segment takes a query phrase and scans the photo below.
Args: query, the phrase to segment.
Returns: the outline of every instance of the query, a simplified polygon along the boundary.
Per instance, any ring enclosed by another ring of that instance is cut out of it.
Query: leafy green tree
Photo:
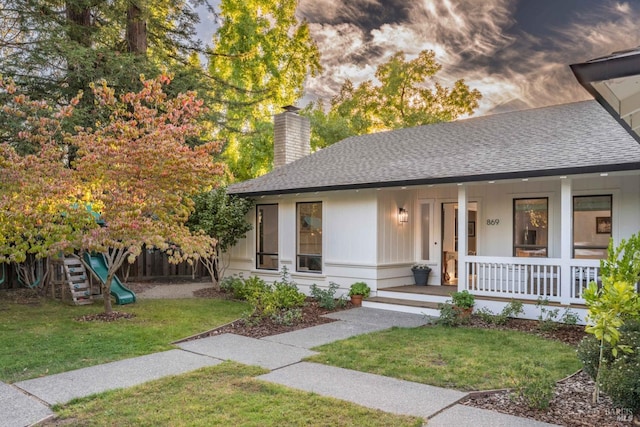
[[[311,150],[316,151],[337,142],[352,136],[357,135],[351,126],[349,118],[343,117],[333,110],[325,113],[322,101],[320,100],[310,104],[299,113],[309,118],[311,130]]]
[[[330,111],[325,114],[321,105],[316,105],[307,110],[314,123],[330,123],[331,127],[340,132],[326,132],[322,134],[316,130],[319,126],[313,126],[317,146],[327,146],[341,139],[346,135],[358,135],[401,128],[454,120],[465,114],[472,114],[481,98],[480,92],[475,89],[471,90],[462,79],[455,82],[452,87],[445,87],[433,79],[442,66],[436,62],[434,51],[424,50],[415,59],[407,61],[403,52],[399,52],[392,56],[389,61],[379,66],[375,74],[377,81],[367,80],[356,86],[348,79],[343,85],[339,94],[332,99]],[[348,122],[348,131],[344,126]]]
[[[215,251],[207,257],[200,258],[210,274],[212,282],[219,291],[219,284],[230,261],[227,255],[230,248],[236,245],[240,239],[245,237],[246,233],[252,229],[252,225],[246,221],[246,215],[254,205],[252,200],[238,197],[227,194],[226,189],[222,187],[209,192],[203,193],[194,197],[195,209],[187,222],[187,226],[195,233],[202,232],[216,240]]]
[[[634,284],[640,280],[640,234],[636,234],[627,239],[623,239],[618,246],[614,246],[611,241],[608,247],[608,255],[607,259],[603,260],[601,264],[601,274],[606,277],[610,277],[617,281],[623,281]]]
[[[615,249],[611,238],[608,250],[608,258],[601,261],[602,286],[598,286],[595,282],[591,282],[584,292],[584,297],[588,310],[586,332],[593,334],[600,344],[597,372],[595,380],[596,384],[593,396],[594,403],[598,401],[599,393],[600,376],[602,372],[605,348],[605,342],[611,347],[611,352],[614,358],[618,356],[618,350],[628,353],[634,350],[628,346],[619,344],[620,338],[620,329],[628,319],[640,320],[640,296],[635,289],[639,279],[640,267],[638,250],[640,246],[640,234],[635,234],[627,240],[623,240]]]
[[[212,87],[212,98],[219,101],[214,107],[220,115],[224,126],[219,135],[227,142],[224,154],[233,176],[237,179],[251,178],[269,170],[271,166],[264,158],[265,153],[272,151],[273,137],[269,127],[274,114],[280,112],[281,107],[292,105],[303,95],[304,81],[308,75],[314,75],[320,71],[319,55],[317,47],[310,35],[308,24],[295,16],[298,0],[222,0],[220,6],[220,16],[222,24],[214,37],[214,47],[209,55],[209,75],[214,77],[218,84]],[[259,167],[246,167],[258,163]]]

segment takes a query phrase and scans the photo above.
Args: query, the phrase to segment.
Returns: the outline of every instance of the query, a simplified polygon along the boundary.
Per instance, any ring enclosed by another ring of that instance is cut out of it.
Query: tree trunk
[[[127,10],[127,17],[126,38],[128,50],[129,52],[140,55],[146,55],[147,49],[147,31],[146,22],[143,17],[142,9],[139,5],[131,2]]]
[[[103,294],[104,305],[104,309],[105,313],[109,314],[113,312],[113,310],[111,300],[110,290],[113,277],[113,274],[108,274],[104,285],[102,294]]]
[[[79,5],[77,1],[66,1],[66,18],[68,22],[68,33],[69,39],[85,47],[91,47],[91,11],[89,7],[85,5]]]

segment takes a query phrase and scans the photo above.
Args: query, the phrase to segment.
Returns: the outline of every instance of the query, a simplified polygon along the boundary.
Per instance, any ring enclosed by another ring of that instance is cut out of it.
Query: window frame
[[[613,217],[614,199],[613,194],[609,193],[607,194],[578,194],[572,196],[572,237],[571,241],[572,247],[572,259],[606,259],[609,239],[613,236]],[[576,234],[575,226],[576,220],[575,216],[576,212],[576,199],[583,198],[590,198],[601,197],[609,197],[609,216],[611,223],[611,229],[609,233],[609,237],[606,245],[580,245],[576,246]],[[588,249],[604,250],[604,258],[588,258],[586,257],[576,258],[576,249],[583,249],[590,250]]]
[[[538,196],[534,197],[523,197],[513,198],[512,207],[512,219],[513,223],[512,234],[512,251],[513,257],[523,258],[527,256],[517,254],[518,249],[544,249],[544,256],[539,256],[533,255],[533,257],[544,258],[549,258],[549,216],[549,202],[550,198],[547,196]],[[517,202],[523,200],[546,200],[546,209],[547,227],[546,231],[547,235],[546,241],[546,245],[516,245],[517,225],[516,216],[517,212],[516,208]]]
[[[256,204],[256,242],[255,251],[256,255],[255,268],[258,270],[279,271],[279,206],[278,203],[266,203],[264,204]],[[277,252],[267,252],[261,251],[259,247],[261,242],[265,239],[260,237],[260,232],[264,236],[263,228],[261,228],[260,215],[260,207],[267,206],[276,207],[276,236],[278,240],[276,244]],[[265,256],[269,256],[271,257],[276,256],[276,265],[270,268],[265,267],[260,263],[260,259]]]
[[[307,201],[303,202],[296,202],[296,212],[295,216],[296,220],[296,272],[318,274],[323,274],[323,257],[324,245],[322,233],[324,224],[321,223],[320,232],[320,254],[309,254],[300,252],[300,234],[301,230],[300,213],[300,207],[303,205],[309,205],[318,204],[320,207],[321,222],[323,219],[324,215],[324,207],[322,201]],[[319,265],[319,269],[311,269],[307,267],[301,267],[301,258],[305,258],[306,263],[307,262],[312,259],[316,259]]]

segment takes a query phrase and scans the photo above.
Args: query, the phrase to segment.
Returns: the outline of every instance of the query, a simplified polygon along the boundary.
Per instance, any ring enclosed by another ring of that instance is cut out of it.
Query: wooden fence
[[[207,270],[203,267],[202,263],[198,262],[191,265],[185,262],[178,264],[172,264],[168,262],[168,256],[160,251],[152,251],[144,250],[132,265],[126,261],[117,273],[118,277],[123,281],[135,281],[156,280],[164,278],[193,277],[197,279],[208,276]]]
[[[173,264],[169,263],[167,255],[159,251],[150,251],[144,250],[132,265],[126,261],[118,271],[117,276],[124,282],[146,281],[168,279],[166,280],[181,278],[185,279],[190,278],[200,279],[209,277],[207,270],[199,261],[192,266],[187,263]],[[14,265],[6,265],[3,272],[0,264],[0,289],[15,289],[21,287],[17,280],[17,276]]]

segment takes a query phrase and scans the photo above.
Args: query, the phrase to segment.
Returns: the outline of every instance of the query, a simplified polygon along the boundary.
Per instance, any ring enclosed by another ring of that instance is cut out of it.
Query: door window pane
[[[421,204],[421,213],[420,211],[421,219],[421,260],[430,260],[430,229],[429,231],[430,223],[430,204]]]
[[[267,205],[256,205],[256,268],[260,269],[275,270],[279,270],[278,255],[278,204],[271,204]]]
[[[297,271],[304,271],[321,273],[322,269],[322,202],[310,202],[306,203],[297,203]]]
[[[612,221],[612,195],[603,195],[601,196],[575,196],[573,199],[573,254],[574,258],[587,259],[602,259],[607,258],[607,249],[611,235]]]
[[[530,199],[514,199],[514,233],[513,238],[514,256],[521,257],[548,257],[548,198],[532,198]]]

